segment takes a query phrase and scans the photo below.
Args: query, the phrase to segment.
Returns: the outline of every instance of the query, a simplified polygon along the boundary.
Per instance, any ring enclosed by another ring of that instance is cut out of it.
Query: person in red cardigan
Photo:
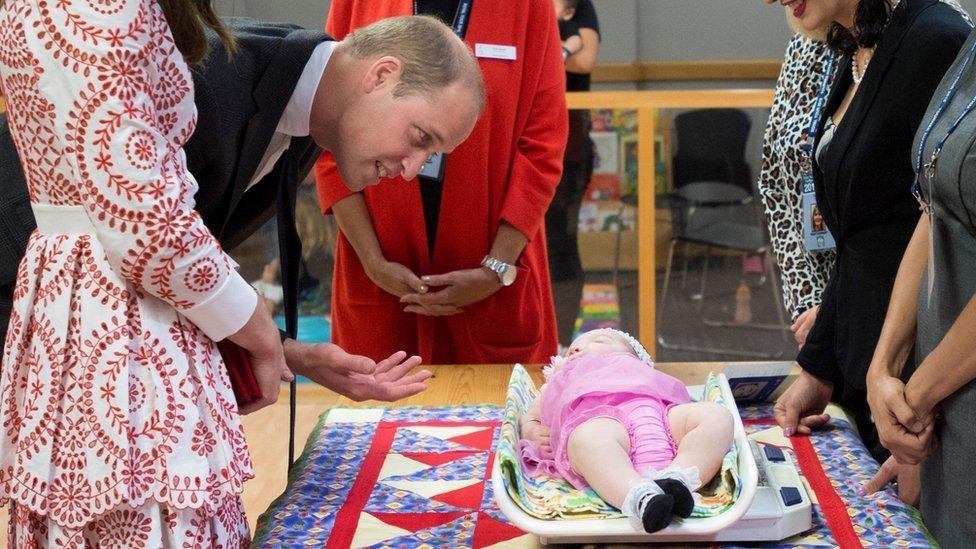
[[[315,166],[322,212],[335,215],[340,228],[333,283],[333,342],[351,352],[379,359],[401,349],[432,364],[546,362],[557,350],[555,318],[546,254],[544,216],[560,178],[567,131],[561,44],[550,0],[474,0],[463,39],[477,54],[487,89],[487,107],[469,138],[444,158],[443,178],[417,176],[427,159],[415,157],[392,165],[378,158],[377,173],[399,181],[353,193],[343,183],[329,152]],[[387,17],[415,13],[436,15],[452,25],[463,2],[456,0],[333,0],[325,31],[338,40],[359,27]],[[429,139],[419,127],[413,139]]]

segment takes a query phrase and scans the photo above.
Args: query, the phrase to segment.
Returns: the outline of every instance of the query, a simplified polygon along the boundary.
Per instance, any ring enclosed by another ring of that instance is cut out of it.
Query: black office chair
[[[785,342],[788,336],[764,225],[753,199],[751,173],[744,156],[751,122],[744,112],[732,109],[708,109],[687,112],[677,116],[675,122],[678,150],[673,159],[675,191],[664,197],[672,211],[672,235],[661,296],[660,307],[663,312],[667,303],[675,248],[679,242],[685,244],[683,280],[687,280],[688,250],[690,243],[704,246],[706,250],[697,299],[699,312],[707,296],[706,289],[710,256],[713,249],[733,250],[763,256],[767,263],[759,285],[769,280],[778,316],[779,324],[764,324],[758,323],[734,324],[728,321],[703,318],[703,322],[708,326],[771,329],[781,331]],[[777,357],[783,354],[703,346],[679,345],[670,342],[659,332],[657,339],[662,348],[727,355]]]

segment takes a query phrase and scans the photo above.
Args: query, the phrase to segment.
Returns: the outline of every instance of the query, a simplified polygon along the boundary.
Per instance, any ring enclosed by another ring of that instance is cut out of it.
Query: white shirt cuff
[[[257,304],[257,293],[241,276],[238,272],[233,271],[229,275],[220,289],[207,300],[181,313],[196,325],[214,341],[220,341],[240,330],[251,317]]]

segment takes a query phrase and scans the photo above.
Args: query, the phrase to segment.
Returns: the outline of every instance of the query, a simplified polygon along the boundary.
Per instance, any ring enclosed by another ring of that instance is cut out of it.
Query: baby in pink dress
[[[573,342],[564,358],[555,357],[539,396],[520,420],[522,463],[530,476],[545,474],[562,477],[576,488],[592,487],[598,495],[630,517],[635,529],[653,532],[668,526],[674,516],[689,517],[694,507],[693,493],[718,472],[733,438],[733,417],[726,407],[710,402],[692,402],[683,383],[656,370],[645,349],[634,338],[619,330],[601,329],[584,333]]]

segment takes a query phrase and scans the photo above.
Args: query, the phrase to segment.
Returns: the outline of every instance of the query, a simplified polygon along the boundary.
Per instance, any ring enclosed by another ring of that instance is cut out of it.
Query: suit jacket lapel
[[[231,203],[224,224],[229,220],[256,172],[291,96],[314,48],[323,41],[323,35],[317,32],[302,30],[296,30],[285,37],[254,89],[253,98],[259,110],[248,124],[237,170],[234,179],[234,186]]]
[[[832,155],[827,165],[822,167],[825,172],[836,172],[851,147],[851,143],[857,135],[864,118],[870,109],[892,61],[910,24],[908,17],[908,0],[902,0],[892,17],[871,59],[858,89],[833,138],[830,147],[844,152],[844,154]],[[853,81],[850,56],[845,56],[840,60],[841,70],[825,110],[825,114],[835,112]],[[823,116],[818,131],[818,140],[821,133],[827,116]]]

